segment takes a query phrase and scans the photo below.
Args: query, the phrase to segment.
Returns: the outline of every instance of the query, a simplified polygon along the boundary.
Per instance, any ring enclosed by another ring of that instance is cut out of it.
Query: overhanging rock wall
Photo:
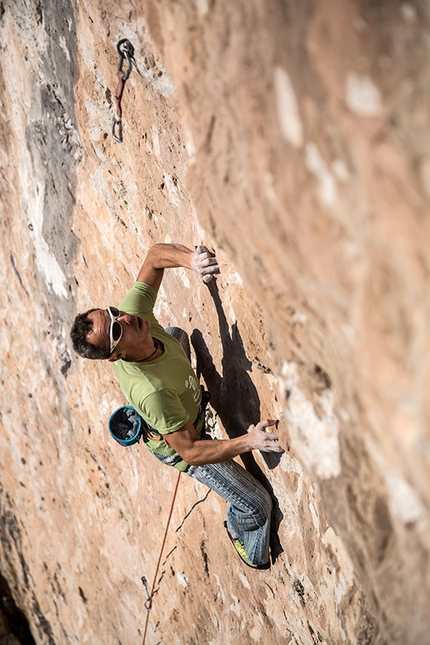
[[[259,418],[280,416],[279,434],[286,451],[280,460],[256,454],[243,460],[269,486],[277,500],[278,540],[272,570],[255,572],[242,567],[223,532],[224,503],[183,476],[181,480],[147,636],[147,644],[374,644],[429,645],[429,416],[429,221],[430,173],[429,84],[430,10],[426,3],[327,2],[190,0],[186,3],[149,0],[138,3],[89,0],[0,1],[0,148],[2,321],[1,346],[0,569],[38,644],[87,643],[109,645],[141,643],[146,614],[142,575],[152,582],[176,477],[138,446],[126,450],[110,441],[106,425],[110,412],[124,401],[109,366],[76,359],[67,337],[74,314],[91,306],[116,304],[133,281],[149,246],[155,242],[204,243],[216,249],[223,273],[211,289],[183,270],[167,271],[157,309],[163,325],[179,324],[191,334],[198,371],[213,393],[213,409],[220,436],[231,436]],[[118,145],[110,134],[118,59],[116,43],[125,36],[132,41],[140,73],[134,68],[123,95],[124,141]],[[13,627],[1,619],[0,638]]]

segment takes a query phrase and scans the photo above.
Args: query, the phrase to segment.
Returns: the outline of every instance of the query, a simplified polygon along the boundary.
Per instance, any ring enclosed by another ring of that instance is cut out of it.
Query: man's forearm
[[[187,450],[186,454],[181,455],[188,464],[195,466],[206,464],[220,463],[228,460],[252,450],[248,436],[247,434],[233,439],[223,440],[201,440],[197,441]]]
[[[169,244],[159,243],[152,246],[149,251],[146,259],[154,269],[162,269],[180,267],[191,268],[191,262],[193,251],[185,246],[178,244]]]
[[[165,269],[169,268],[182,267],[190,269],[193,256],[193,252],[185,246],[177,244],[161,244],[156,244],[151,247],[139,272],[137,277],[137,281],[145,282],[153,287],[157,292],[161,283]]]

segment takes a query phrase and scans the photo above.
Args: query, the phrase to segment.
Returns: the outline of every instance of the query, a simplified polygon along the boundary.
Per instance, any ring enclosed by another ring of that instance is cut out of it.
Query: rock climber
[[[228,502],[226,527],[228,535],[242,560],[252,568],[266,568],[270,567],[269,552],[269,538],[272,500],[265,488],[233,458],[249,451],[282,452],[277,434],[266,430],[277,422],[268,419],[261,421],[244,435],[224,440],[213,439],[205,433],[205,417],[202,402],[202,391],[195,373],[180,343],[162,328],[152,312],[165,268],[182,267],[195,271],[206,284],[220,271],[216,256],[203,246],[197,246],[194,252],[184,246],[176,244],[155,244],[150,248],[138,274],[136,282],[117,307],[95,308],[76,316],[70,333],[75,351],[85,358],[106,360],[111,362],[122,389],[130,404],[143,418],[146,428],[143,441],[159,460],[186,473],[216,492]]]

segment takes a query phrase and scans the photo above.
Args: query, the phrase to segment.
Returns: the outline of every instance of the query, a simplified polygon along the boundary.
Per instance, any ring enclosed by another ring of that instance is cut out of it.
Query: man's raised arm
[[[275,420],[266,419],[260,422],[247,433],[232,439],[199,440],[193,425],[189,422],[179,430],[163,437],[189,465],[198,465],[219,463],[253,450],[259,450],[265,452],[285,452],[279,443],[278,434],[271,432],[266,432],[267,427],[277,425]]]
[[[214,254],[209,251],[205,246],[197,246],[194,252],[185,246],[177,244],[164,244],[160,243],[152,246],[149,251],[144,261],[137,277],[137,281],[144,282],[152,286],[157,293],[163,277],[164,269],[170,268],[181,267],[194,270],[200,275],[205,283],[209,282],[215,274],[220,272],[218,263]]]

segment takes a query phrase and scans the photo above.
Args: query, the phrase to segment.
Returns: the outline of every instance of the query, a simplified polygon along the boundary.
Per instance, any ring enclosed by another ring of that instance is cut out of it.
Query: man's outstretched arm
[[[181,267],[196,271],[202,278],[204,282],[209,282],[215,274],[220,272],[218,263],[214,254],[209,251],[205,246],[197,246],[194,252],[190,249],[182,245],[176,244],[160,244],[152,245],[141,268],[137,277],[137,281],[144,282],[152,286],[157,293],[163,277],[164,269],[170,268]]]
[[[266,427],[277,424],[275,420],[264,420],[259,423],[249,432],[236,438],[224,440],[199,440],[193,425],[190,421],[180,430],[164,436],[164,438],[188,464],[195,466],[206,464],[219,463],[253,450],[259,450],[265,452],[284,452],[280,444],[276,433],[265,432]]]

